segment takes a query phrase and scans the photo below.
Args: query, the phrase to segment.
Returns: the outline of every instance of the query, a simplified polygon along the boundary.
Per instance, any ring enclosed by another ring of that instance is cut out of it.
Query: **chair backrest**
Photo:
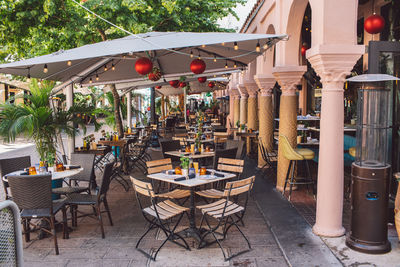
[[[113,169],[114,162],[106,164],[105,165],[103,175],[100,187],[100,189],[98,194],[99,198],[107,194],[111,180],[112,173]]]
[[[228,158],[233,159],[237,156],[236,155],[238,148],[232,148],[230,149],[216,149],[215,152],[213,167],[214,170],[215,168],[216,170],[219,159],[220,158]]]
[[[171,158],[165,158],[165,159],[149,161],[146,162],[147,170],[148,174],[152,174],[161,172],[162,171],[172,170],[173,168],[171,160]]]
[[[221,156],[218,160],[218,163],[217,170],[231,172],[239,174],[243,173],[244,160],[227,158],[221,158]]]
[[[151,184],[151,183],[144,182],[139,180],[132,177],[130,177],[133,185],[134,191],[135,189],[136,194],[139,194],[150,197],[154,197],[155,196],[153,188]]]
[[[236,148],[234,147],[239,147],[239,140],[236,140],[228,139],[225,144],[225,149]]]
[[[41,209],[48,208],[52,209],[52,185],[51,174],[47,173],[46,174],[32,175],[10,175],[7,177],[10,187],[13,198],[13,201],[17,204],[20,209]]]
[[[91,183],[93,182],[95,178],[94,165],[95,156],[96,155],[92,154],[73,153],[72,155],[71,153],[71,164],[74,165],[79,165],[84,169],[81,172],[71,177],[71,179],[81,181],[86,181]]]
[[[288,139],[286,136],[282,135],[280,135],[279,142],[279,146],[283,146],[281,148],[283,153],[282,153],[285,158],[289,160],[303,160],[304,158],[304,157],[295,151],[290,144]]]
[[[161,148],[164,158],[166,157],[165,152],[171,151],[175,151],[180,149],[181,148],[180,141],[178,140],[170,140],[168,141],[162,141],[160,142]]]
[[[5,181],[1,178],[5,175],[15,171],[22,170],[26,168],[31,166],[31,163],[30,156],[23,156],[25,157],[21,157],[2,159],[0,161],[0,178],[2,181],[6,199],[9,199],[10,196],[8,190],[8,186],[9,188],[8,182]]]
[[[253,176],[248,178],[237,181],[229,182],[227,182],[222,196],[230,198],[228,197],[234,196],[248,192],[250,192],[253,187],[255,179],[255,176]]]

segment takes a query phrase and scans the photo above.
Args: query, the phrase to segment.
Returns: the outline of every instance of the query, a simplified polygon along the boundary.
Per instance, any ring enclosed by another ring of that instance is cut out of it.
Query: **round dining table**
[[[50,171],[52,175],[52,180],[57,180],[62,179],[73,176],[83,171],[83,168],[75,168],[77,169],[73,169],[56,172],[51,169],[49,169],[49,173]],[[7,182],[7,176],[16,175],[20,175],[20,174],[25,172],[26,173],[24,170],[22,170],[18,171],[12,172],[2,177],[3,181]]]

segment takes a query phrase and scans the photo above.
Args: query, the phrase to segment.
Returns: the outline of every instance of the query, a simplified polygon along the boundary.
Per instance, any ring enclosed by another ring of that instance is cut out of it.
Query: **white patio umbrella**
[[[61,88],[71,83],[89,84],[92,79],[91,85],[109,84],[113,83],[146,81],[148,79],[140,75],[135,71],[134,64],[139,57],[148,57],[153,61],[153,65],[160,69],[165,82],[173,77],[192,75],[189,67],[192,60],[200,56],[205,62],[207,66],[204,74],[211,73],[225,69],[226,64],[230,70],[235,67],[244,67],[262,53],[264,49],[272,46],[280,40],[287,38],[287,35],[256,34],[226,33],[158,32],[150,32],[142,34],[132,35],[122,38],[88,45],[68,50],[61,50],[51,54],[15,62],[0,65],[0,73],[5,73],[59,81],[64,82],[57,88]],[[193,54],[193,58],[189,55]]]

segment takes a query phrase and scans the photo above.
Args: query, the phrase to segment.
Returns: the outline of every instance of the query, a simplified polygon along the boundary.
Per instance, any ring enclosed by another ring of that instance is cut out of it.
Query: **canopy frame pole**
[[[132,126],[132,96],[130,91],[128,94],[127,92],[127,124],[128,128],[131,128]]]
[[[72,107],[74,103],[74,92],[73,94],[74,89],[74,85],[72,82],[70,85],[65,87],[66,91],[66,108],[68,109]],[[73,133],[73,135],[67,137],[68,143],[68,158],[71,159],[71,156],[73,152],[74,154],[75,144],[75,133]],[[72,124],[72,127],[74,127],[73,123],[71,121],[70,124]]]
[[[184,111],[185,125],[187,122],[187,110],[186,106],[187,94],[187,90],[185,86],[184,91]]]

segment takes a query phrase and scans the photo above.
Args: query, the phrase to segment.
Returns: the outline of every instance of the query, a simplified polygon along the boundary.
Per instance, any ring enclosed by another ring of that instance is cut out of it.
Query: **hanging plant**
[[[135,63],[135,69],[137,73],[141,75],[145,75],[149,74],[152,70],[153,68],[153,64],[149,58],[145,57],[140,57]]]
[[[191,62],[190,67],[191,71],[196,74],[200,74],[204,72],[206,68],[206,65],[204,61],[200,59],[195,59]]]
[[[152,81],[158,81],[161,77],[162,75],[160,69],[156,67],[153,67],[152,71],[148,74],[148,79]]]
[[[207,77],[198,77],[199,84],[200,83],[205,83],[207,81]]]

